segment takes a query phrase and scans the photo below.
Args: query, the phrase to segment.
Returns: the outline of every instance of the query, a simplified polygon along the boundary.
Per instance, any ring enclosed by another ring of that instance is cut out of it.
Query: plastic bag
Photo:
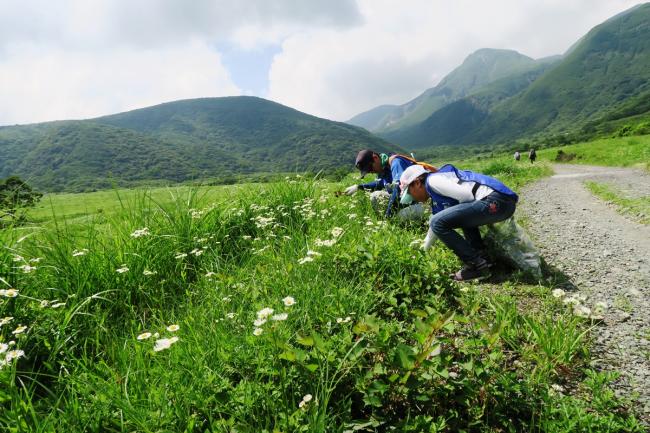
[[[541,278],[542,274],[540,253],[526,233],[524,229],[516,223],[514,217],[511,217],[501,222],[485,226],[486,228],[482,230],[484,238],[495,247],[495,251],[522,271],[530,273],[537,278]]]

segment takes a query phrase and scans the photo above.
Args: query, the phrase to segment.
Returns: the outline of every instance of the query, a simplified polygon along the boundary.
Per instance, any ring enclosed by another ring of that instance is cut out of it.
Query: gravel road
[[[635,398],[637,411],[645,423],[650,423],[650,226],[645,226],[626,218],[594,196],[584,186],[584,181],[593,181],[610,185],[630,196],[650,195],[650,174],[638,170],[565,164],[553,166],[555,174],[524,189],[520,209],[529,219],[529,231],[548,264],[565,274],[570,280],[566,287],[587,298],[585,303],[592,306],[599,302],[606,302],[608,306],[603,322],[593,330],[594,342],[591,365],[598,370],[617,370],[622,375],[615,384],[617,394]]]

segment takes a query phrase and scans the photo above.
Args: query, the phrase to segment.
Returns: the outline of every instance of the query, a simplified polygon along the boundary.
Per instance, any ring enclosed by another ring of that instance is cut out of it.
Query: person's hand
[[[430,228],[429,229],[425,238],[422,244],[422,248],[424,251],[428,251],[432,246],[437,239],[437,237]]]
[[[345,189],[344,192],[347,195],[354,195],[358,190],[358,185],[354,185]]]

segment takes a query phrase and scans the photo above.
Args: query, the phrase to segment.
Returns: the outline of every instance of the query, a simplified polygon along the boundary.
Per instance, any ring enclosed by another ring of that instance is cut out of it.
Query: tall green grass
[[[168,199],[146,192],[118,196],[112,209],[71,218],[55,217],[40,226],[4,230],[0,261],[3,289],[0,317],[7,317],[0,329],[0,342],[25,353],[0,368],[0,425],[12,431],[275,432],[424,431],[546,431],[546,426],[573,426],[584,431],[643,431],[633,416],[610,410],[620,403],[612,398],[595,407],[588,400],[551,394],[554,384],[580,381],[588,356],[586,331],[591,321],[580,318],[549,294],[552,287],[536,284],[544,308],[520,310],[513,291],[492,296],[499,287],[454,284],[448,277],[460,264],[441,244],[426,254],[415,247],[426,231],[424,227],[403,227],[376,218],[364,193],[350,198],[333,194],[343,186],[296,178],[254,189],[220,189],[220,195],[198,189],[173,190]],[[545,168],[525,169],[494,161],[491,174],[515,178],[539,176]],[[505,285],[527,288],[515,271]],[[598,379],[599,389],[606,389],[606,379]],[[562,404],[566,411],[549,410]],[[567,420],[567,411],[577,414]]]

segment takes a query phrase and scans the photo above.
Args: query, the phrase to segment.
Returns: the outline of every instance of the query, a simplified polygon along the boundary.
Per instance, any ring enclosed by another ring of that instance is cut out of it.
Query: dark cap
[[[356,168],[360,170],[362,179],[370,170],[373,160],[373,155],[375,154],[372,150],[364,149],[366,150],[361,150],[358,154],[356,158],[355,164]]]

